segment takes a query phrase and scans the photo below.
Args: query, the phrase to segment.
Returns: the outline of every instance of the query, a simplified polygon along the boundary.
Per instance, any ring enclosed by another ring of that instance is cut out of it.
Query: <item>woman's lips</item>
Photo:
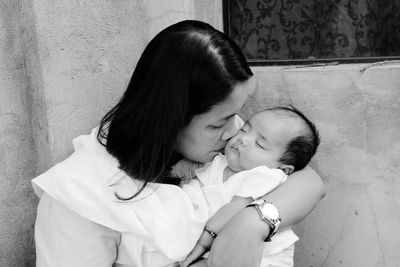
[[[219,148],[220,149],[216,149],[213,151],[221,153],[224,151],[226,144],[224,144],[224,145]]]
[[[225,148],[221,148],[219,149],[214,150],[211,152],[219,153],[217,154],[222,153],[223,153],[224,149]]]

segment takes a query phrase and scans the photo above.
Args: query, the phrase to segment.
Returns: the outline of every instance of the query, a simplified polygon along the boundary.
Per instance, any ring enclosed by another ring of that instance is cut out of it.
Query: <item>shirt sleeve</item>
[[[62,204],[45,193],[42,196],[38,206],[37,215],[35,226],[36,264],[37,267],[68,267],[72,266],[77,267],[111,267],[116,260],[117,256],[117,251],[120,240],[120,233],[103,226],[90,221],[80,216],[69,209]]]
[[[231,188],[237,189],[233,193],[233,195],[241,197],[251,197],[255,199],[259,198],[267,194],[273,190],[277,187],[287,179],[287,175],[281,170],[277,169],[270,169],[265,166],[261,166],[250,170],[240,172],[231,177],[228,181],[231,180],[237,182],[237,186]]]

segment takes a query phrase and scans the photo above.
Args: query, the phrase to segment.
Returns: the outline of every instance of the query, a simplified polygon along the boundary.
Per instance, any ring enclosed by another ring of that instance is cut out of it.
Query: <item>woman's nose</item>
[[[223,132],[221,136],[221,140],[225,140],[224,141],[229,139],[236,135],[238,132],[238,130],[235,124],[235,120],[234,115],[233,117],[229,119],[229,120],[225,125]]]

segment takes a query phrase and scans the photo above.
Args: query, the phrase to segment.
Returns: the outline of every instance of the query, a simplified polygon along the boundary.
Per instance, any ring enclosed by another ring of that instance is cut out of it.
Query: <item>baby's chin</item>
[[[245,170],[243,169],[236,164],[233,163],[228,161],[228,165],[229,169],[230,169],[235,172],[239,172]]]
[[[238,159],[234,153],[227,151],[229,152],[225,153],[227,161],[227,164],[230,169],[236,172],[242,171],[243,169],[239,167],[239,165],[237,161]]]

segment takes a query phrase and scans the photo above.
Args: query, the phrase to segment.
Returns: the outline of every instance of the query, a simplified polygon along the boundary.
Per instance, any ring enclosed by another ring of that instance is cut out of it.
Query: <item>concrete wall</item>
[[[50,157],[47,143],[38,151],[36,146],[41,146],[44,135],[42,129],[47,123],[42,102],[36,98],[40,89],[37,85],[40,79],[40,70],[33,67],[36,59],[31,53],[34,48],[34,35],[32,34],[34,26],[30,23],[32,18],[25,1],[0,1],[0,129],[0,238],[0,266],[34,266],[33,226],[37,201],[29,183],[32,176],[36,175],[42,161]]]
[[[325,181],[327,189],[327,195],[318,206],[305,220],[294,228],[301,238],[296,246],[295,255],[296,266],[400,266],[400,169],[400,66],[398,63],[381,66],[361,65],[349,65],[318,67],[257,67],[253,68],[257,78],[258,88],[245,110],[245,114],[276,105],[292,104],[301,110],[316,123],[320,131],[322,141],[319,151],[313,160],[312,165]],[[369,66],[365,71],[359,71]]]
[[[0,104],[0,202],[0,266],[34,266],[33,226],[37,201],[30,187],[30,179],[67,156],[72,151],[71,138],[88,131],[97,124],[104,112],[116,102],[123,92],[139,56],[147,42],[160,30],[171,23],[184,19],[201,19],[222,30],[222,10],[220,1],[202,0],[137,1],[133,0],[62,0],[58,1],[42,0],[0,0]],[[296,250],[296,266],[395,266],[400,260],[399,219],[399,176],[400,126],[399,119],[400,69],[398,65],[370,68],[363,72],[358,72],[362,65],[345,65],[333,67],[303,68],[254,68],[258,82],[258,90],[245,109],[245,113],[280,103],[293,103],[318,123],[323,140],[320,151],[312,164],[326,181],[328,194],[314,212],[295,229],[301,237]]]

